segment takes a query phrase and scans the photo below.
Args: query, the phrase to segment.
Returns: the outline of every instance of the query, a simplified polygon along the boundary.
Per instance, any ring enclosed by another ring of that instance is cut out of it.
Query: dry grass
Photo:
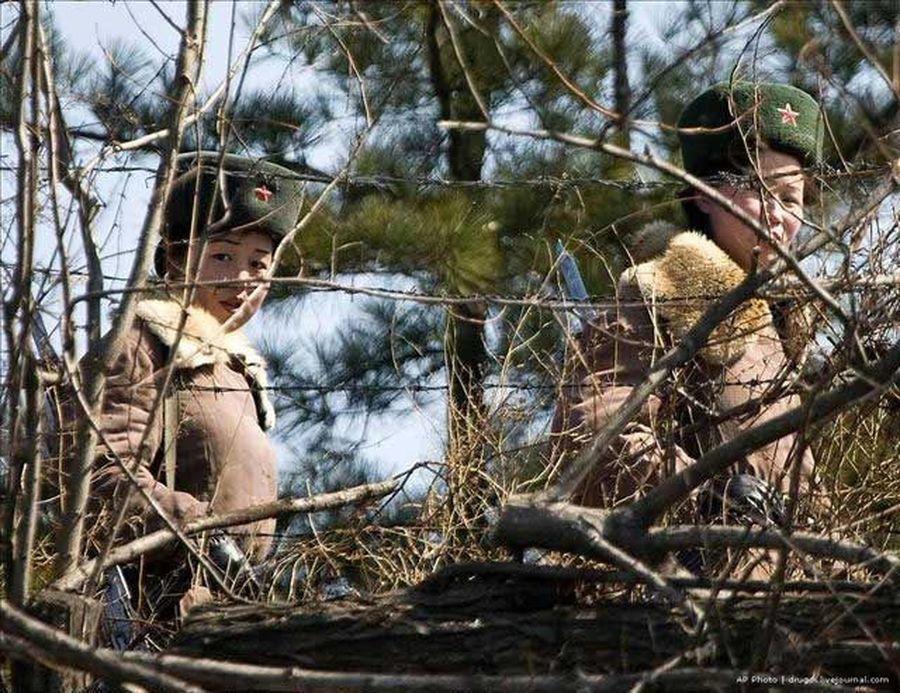
[[[534,464],[523,467],[521,475],[512,474],[505,463],[496,474],[469,460],[443,476],[450,480],[450,490],[439,479],[415,510],[413,522],[396,526],[376,526],[361,516],[349,525],[293,540],[289,548],[278,555],[269,596],[281,600],[315,600],[323,597],[323,587],[341,576],[362,592],[381,593],[416,584],[448,564],[473,561],[508,561],[513,558],[508,551],[489,544],[489,524],[503,499],[525,487],[535,491]],[[886,395],[881,402],[847,413],[825,426],[814,438],[813,450],[822,482],[821,494],[832,511],[811,513],[809,499],[801,499],[800,524],[813,531],[827,531],[841,537],[889,550],[898,547],[898,516],[896,510],[886,513],[900,502],[900,446],[894,433],[900,424],[895,395]],[[865,579],[864,569],[837,572],[833,567],[792,558],[785,579],[810,579],[829,575]],[[733,558],[728,577],[737,577],[755,560],[766,557],[762,551],[746,551]],[[542,563],[601,567],[596,562],[548,553]],[[692,510],[687,504],[668,513],[663,524],[681,524],[692,521]],[[633,593],[629,588],[601,589],[602,595]],[[770,568],[764,567],[749,577],[762,578]],[[541,485],[548,483],[548,473],[537,474]]]
[[[837,532],[843,528],[849,534],[875,547],[890,550],[900,550],[900,434],[900,398],[894,393],[885,395],[879,402],[844,414],[823,428],[815,439],[814,450],[820,466],[826,494],[835,513],[830,526]]]

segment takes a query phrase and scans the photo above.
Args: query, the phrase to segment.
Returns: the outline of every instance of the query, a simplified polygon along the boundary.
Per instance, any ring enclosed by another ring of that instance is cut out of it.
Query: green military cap
[[[179,155],[176,160],[177,172],[166,208],[162,237],[171,241],[187,240],[190,235],[195,194],[199,203],[195,234],[198,238],[202,233],[218,233],[240,229],[267,232],[277,242],[292,230],[297,221],[302,203],[303,181],[295,172],[273,163],[227,154],[223,158],[219,152],[205,151]],[[163,276],[165,269],[164,241],[157,250],[154,263],[157,274]],[[217,187],[217,182],[221,160],[222,178]],[[225,200],[231,209],[226,217]]]
[[[764,143],[774,149],[797,156],[803,166],[815,165],[821,162],[824,124],[821,108],[814,98],[804,91],[787,84],[746,82],[718,83],[688,103],[677,123],[680,129],[710,128],[709,132],[679,132],[684,168],[696,176],[707,176],[739,169],[738,162],[748,160],[742,135],[747,136],[750,148],[757,142]]]

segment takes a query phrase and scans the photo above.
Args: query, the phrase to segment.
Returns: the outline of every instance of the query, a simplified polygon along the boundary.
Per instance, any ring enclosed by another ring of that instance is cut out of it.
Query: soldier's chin
[[[231,317],[240,307],[240,303],[233,301],[228,301],[217,299],[215,302],[215,310],[216,316],[219,320],[221,322]]]

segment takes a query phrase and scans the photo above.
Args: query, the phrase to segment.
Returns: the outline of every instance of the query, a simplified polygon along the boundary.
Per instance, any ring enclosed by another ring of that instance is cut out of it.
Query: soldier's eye
[[[212,256],[215,260],[223,262],[229,262],[233,260],[232,254],[228,253],[214,253]]]
[[[255,260],[251,262],[251,266],[253,269],[264,270],[268,269],[268,264],[261,261]]]

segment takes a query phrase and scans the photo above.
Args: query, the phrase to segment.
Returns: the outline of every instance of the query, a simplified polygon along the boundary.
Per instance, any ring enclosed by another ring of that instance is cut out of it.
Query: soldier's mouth
[[[225,306],[227,309],[233,312],[239,310],[242,305],[242,301],[220,301],[221,305]]]

